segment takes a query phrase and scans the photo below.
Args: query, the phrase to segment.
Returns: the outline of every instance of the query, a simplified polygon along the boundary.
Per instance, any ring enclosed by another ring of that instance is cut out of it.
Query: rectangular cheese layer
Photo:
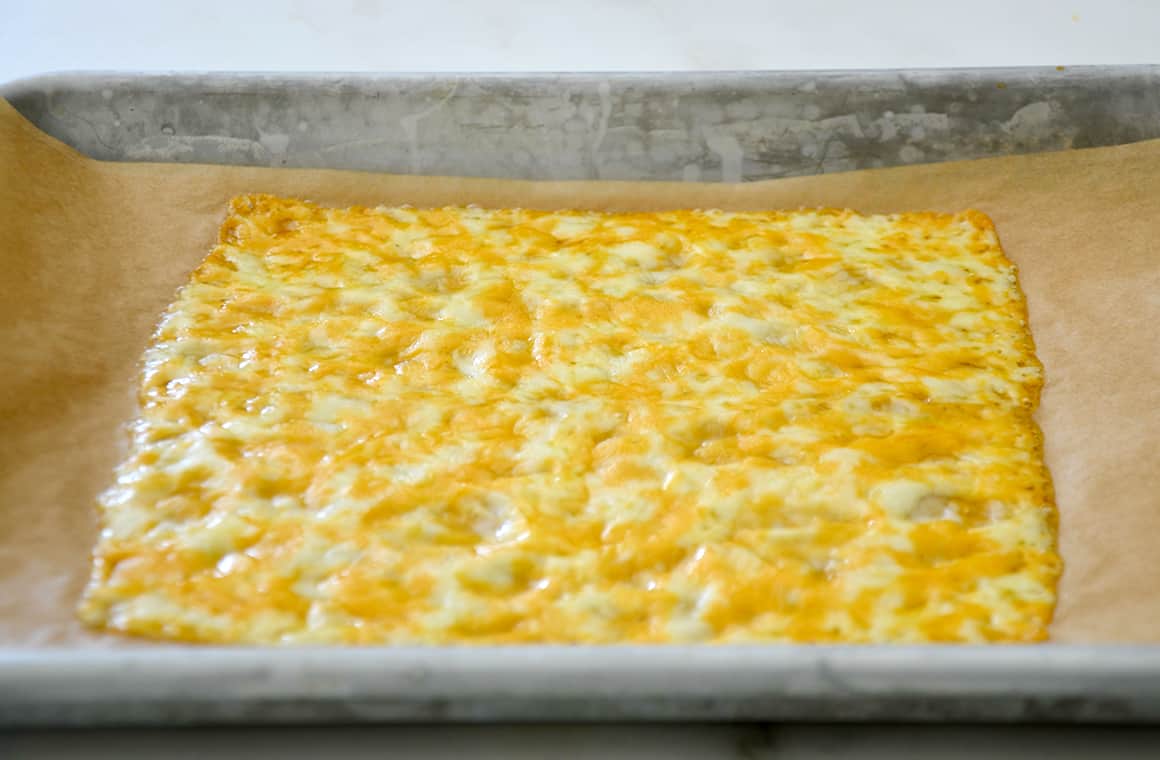
[[[980,213],[867,216],[848,211],[612,213],[463,208],[323,208],[301,201],[254,195],[235,198],[217,244],[165,314],[145,357],[129,452],[100,501],[102,530],[80,615],[92,626],[147,637],[224,643],[799,642],[1031,641],[1046,638],[1060,565],[1054,546],[1055,511],[1034,412],[1042,380],[1013,266],[1003,255],[990,221]]]

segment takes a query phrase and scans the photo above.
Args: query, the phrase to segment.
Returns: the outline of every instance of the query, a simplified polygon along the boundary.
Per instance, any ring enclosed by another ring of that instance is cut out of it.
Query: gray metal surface
[[[55,75],[19,81],[0,87],[0,94],[44,130],[98,159],[198,162],[378,170],[391,172],[543,179],[744,180],[1121,143],[1160,136],[1160,66],[896,72],[750,72],[694,74],[392,75]]]
[[[352,168],[414,173],[534,178],[741,180],[1109,144],[1160,137],[1160,66],[1073,69],[832,73],[760,73],[581,75],[294,76],[69,74],[35,78],[0,86],[0,94],[46,131],[96,158]],[[727,719],[1160,721],[1160,647],[1002,646],[998,647],[571,647],[313,650],[128,648],[115,650],[0,650],[0,725],[468,720]]]
[[[1160,654],[1155,648],[1037,646],[977,647],[799,647],[789,646],[711,647],[536,647],[496,648],[260,649],[152,649],[0,654],[0,724],[12,725],[403,721],[722,720],[939,720],[1145,722],[1160,719]]]

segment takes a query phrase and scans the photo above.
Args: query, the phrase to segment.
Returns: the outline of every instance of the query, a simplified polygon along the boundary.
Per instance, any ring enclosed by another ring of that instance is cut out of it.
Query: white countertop
[[[1144,0],[975,0],[955,4],[933,0],[743,1],[584,0],[567,5],[537,0],[423,0],[407,3],[378,0],[204,0],[172,4],[137,0],[0,0],[0,82],[54,70],[448,71],[805,69],[1159,63],[1160,2]],[[1160,730],[1144,729],[794,726],[647,726],[403,727],[304,729],[209,729],[162,731],[40,732],[0,735],[0,757],[11,758],[288,758],[596,758],[1004,758],[1046,753],[1057,760],[1097,756],[1152,757],[1160,755]]]
[[[1156,39],[1160,26],[1160,4],[1146,0],[973,0],[955,3],[935,0],[828,0],[824,2],[763,0],[582,0],[568,4],[535,0],[422,0],[407,3],[382,0],[213,0],[173,3],[138,0],[1,0],[6,20],[0,27],[0,81],[61,69],[335,71],[697,70],[1059,65],[1160,62]]]

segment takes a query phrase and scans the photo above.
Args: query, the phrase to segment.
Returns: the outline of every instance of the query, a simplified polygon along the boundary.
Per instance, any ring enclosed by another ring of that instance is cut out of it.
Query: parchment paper
[[[978,208],[993,216],[1006,251],[1019,267],[1047,383],[1039,415],[1060,509],[1061,549],[1066,565],[1051,639],[1062,642],[1160,642],[1160,140],[1119,147],[731,185],[664,183],[550,183],[394,176],[351,172],[96,162],[45,136],[0,99],[0,446],[0,646],[143,644],[94,635],[76,622],[72,611],[85,580],[95,524],[94,496],[109,482],[112,468],[124,449],[123,425],[131,417],[137,362],[159,315],[197,262],[208,252],[230,196],[245,192],[271,192],[332,204],[447,204],[602,209],[851,207],[868,212]]]

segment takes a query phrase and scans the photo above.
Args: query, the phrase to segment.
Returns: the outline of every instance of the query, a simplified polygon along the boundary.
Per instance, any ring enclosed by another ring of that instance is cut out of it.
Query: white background
[[[297,0],[186,0],[177,3],[116,0],[0,0],[0,81],[52,71],[85,69],[152,70],[372,71],[686,70],[920,67],[1160,63],[1160,1],[963,0],[839,0],[662,2],[462,0]],[[1122,757],[1160,757],[1160,731],[1068,729],[841,727],[606,727],[444,728],[403,727],[248,731],[229,730],[0,734],[0,757],[18,758],[285,757],[513,758],[941,758],[1049,756],[1058,760],[1117,754]]]
[[[934,67],[1048,64],[1059,65],[1160,62],[1160,2],[1149,0],[820,0],[700,0],[696,2],[652,0],[333,0],[183,0],[179,2],[112,0],[0,0],[0,81],[61,69],[188,70],[476,71]]]

